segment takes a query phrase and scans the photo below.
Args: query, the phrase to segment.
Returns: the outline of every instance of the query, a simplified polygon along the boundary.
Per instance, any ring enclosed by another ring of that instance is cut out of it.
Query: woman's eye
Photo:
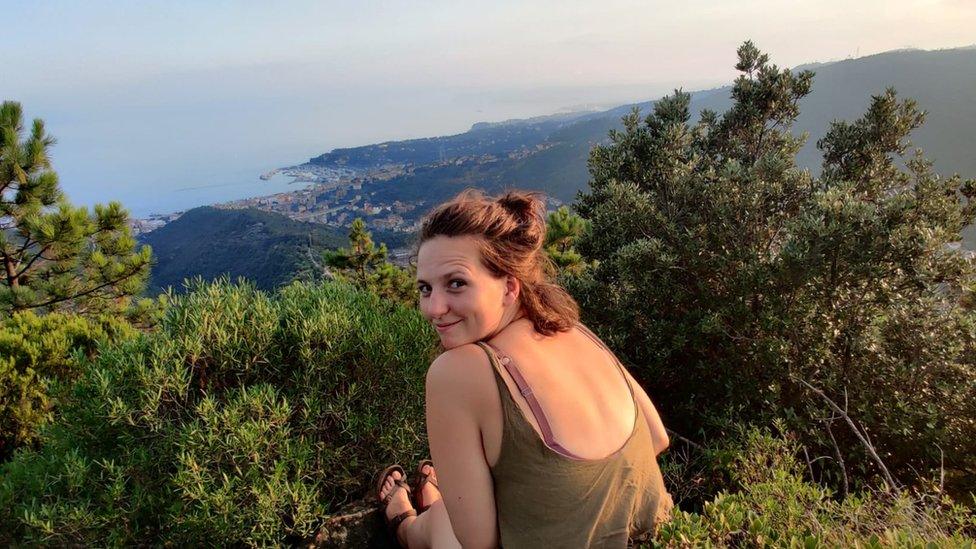
[[[466,285],[466,283],[464,280],[456,279],[452,279],[448,284],[448,288],[454,290],[458,289]],[[429,295],[432,290],[429,284],[421,284],[417,286],[418,292],[422,295]]]

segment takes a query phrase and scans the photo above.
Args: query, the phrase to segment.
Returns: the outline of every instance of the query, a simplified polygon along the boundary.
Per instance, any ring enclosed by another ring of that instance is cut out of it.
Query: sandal
[[[409,497],[411,490],[409,486],[405,480],[406,476],[404,469],[399,465],[395,464],[387,467],[379,473],[375,486],[376,490],[375,492],[380,503],[380,509],[387,527],[395,540],[399,541],[397,534],[397,529],[405,519],[418,514],[416,510],[411,508],[391,518],[387,516],[386,510],[392,500],[398,489],[403,489],[407,491]],[[400,472],[401,478],[394,481],[395,485],[387,495],[381,500],[379,496],[382,490],[384,482],[393,472]]]
[[[439,488],[435,482],[429,479],[430,475],[426,474],[422,472],[425,465],[429,465],[433,469],[433,462],[429,459],[424,459],[418,465],[416,471],[416,479],[411,487],[414,497],[414,502],[418,513],[422,513],[429,509],[431,505],[423,505],[422,500],[422,489],[428,482],[439,491]]]

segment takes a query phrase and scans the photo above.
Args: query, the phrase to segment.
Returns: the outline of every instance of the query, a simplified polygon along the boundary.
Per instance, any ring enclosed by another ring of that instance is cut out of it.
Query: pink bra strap
[[[540,428],[545,444],[554,450],[568,457],[575,459],[583,459],[569,451],[557,442],[554,439],[550,424],[541,406],[527,382],[518,369],[513,360],[487,341],[484,342],[499,357],[499,361],[515,382],[521,394],[528,404]]]

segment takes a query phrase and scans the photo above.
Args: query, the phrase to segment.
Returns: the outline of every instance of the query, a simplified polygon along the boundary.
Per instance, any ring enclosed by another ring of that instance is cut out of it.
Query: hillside
[[[551,133],[585,116],[579,113],[569,113],[492,123],[475,123],[468,132],[457,135],[396,141],[350,148],[337,149],[310,159],[309,163],[326,167],[369,168],[392,164],[426,164],[449,158],[472,155],[499,154],[534,146],[545,141]]]
[[[300,270],[308,265],[309,245],[317,256],[323,249],[333,249],[347,244],[346,231],[324,225],[298,222],[281,215],[252,209],[242,210],[226,210],[209,207],[202,207],[188,211],[178,219],[142,237],[142,242],[152,246],[155,260],[150,279],[150,292],[157,293],[169,286],[180,292],[184,279],[199,276],[209,281],[227,274],[232,280],[245,276],[262,289],[272,289],[293,279]]]
[[[588,154],[593,145],[605,141],[609,130],[619,126],[620,117],[636,105],[647,113],[653,102],[638,103],[596,113],[507,122],[499,125],[476,124],[471,131],[456,136],[386,143],[350,149],[340,149],[313,159],[313,163],[365,166],[402,162],[419,165],[452,156],[496,155],[539,146],[534,154],[501,156],[489,162],[465,160],[455,164],[433,166],[385,181],[375,181],[364,186],[379,201],[408,200],[422,197],[431,205],[467,186],[477,186],[493,192],[506,187],[535,188],[563,201],[573,201],[578,191],[586,188]],[[855,59],[803,66],[816,72],[812,93],[801,102],[801,115],[793,131],[810,135],[798,158],[801,165],[817,171],[820,161],[815,142],[823,135],[832,120],[853,119],[864,113],[872,95],[880,94],[888,87],[894,87],[902,97],[913,97],[927,113],[926,124],[913,135],[915,145],[924,149],[939,173],[976,177],[976,157],[972,144],[976,135],[976,54],[974,47],[935,51],[901,50]],[[723,111],[730,105],[729,87],[693,93],[691,109],[695,116],[704,108]]]

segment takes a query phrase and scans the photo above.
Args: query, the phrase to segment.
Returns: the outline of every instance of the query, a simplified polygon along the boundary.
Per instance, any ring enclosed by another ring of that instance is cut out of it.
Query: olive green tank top
[[[629,539],[652,534],[657,524],[669,517],[673,503],[664,486],[646,419],[635,399],[629,382],[636,418],[632,433],[621,448],[603,459],[582,459],[572,454],[552,439],[552,432],[544,412],[512,359],[490,344],[479,342],[491,361],[502,404],[503,416],[503,432],[499,460],[491,469],[501,545],[509,549],[527,547],[627,547]],[[510,374],[534,414],[543,434],[543,441],[524,417],[500,373],[502,366]],[[579,328],[610,354],[623,375],[622,366],[609,349],[581,324]]]

